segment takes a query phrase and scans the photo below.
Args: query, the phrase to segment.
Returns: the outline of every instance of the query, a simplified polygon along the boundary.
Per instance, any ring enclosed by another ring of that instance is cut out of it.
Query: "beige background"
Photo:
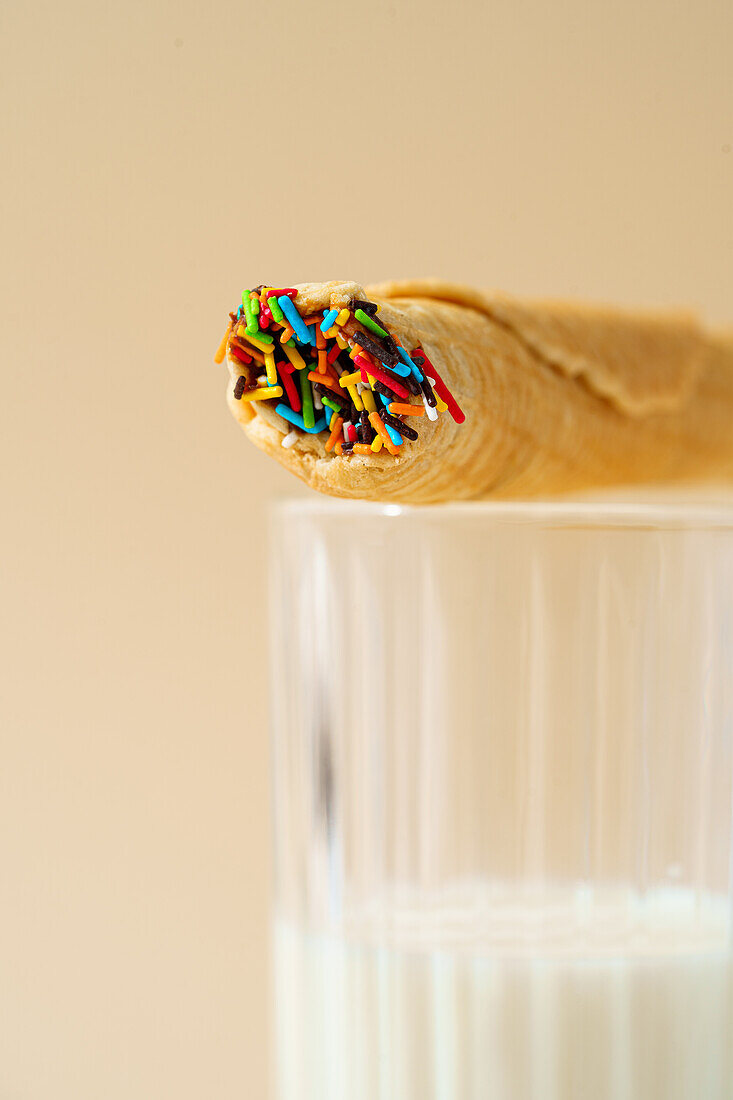
[[[699,306],[711,320],[733,320],[733,10],[727,0],[626,2],[370,3],[31,3],[8,0],[2,5],[3,282],[2,293],[3,671],[0,788],[0,1100],[229,1100],[267,1095],[267,927],[269,868],[263,578],[265,505],[273,495],[301,491],[280,469],[249,447],[224,407],[224,373],[211,356],[243,284],[340,277],[358,280],[429,273],[525,291]]]

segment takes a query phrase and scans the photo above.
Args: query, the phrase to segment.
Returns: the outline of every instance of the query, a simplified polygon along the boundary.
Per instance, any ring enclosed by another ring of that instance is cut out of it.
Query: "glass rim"
[[[434,505],[415,505],[358,500],[321,496],[277,498],[269,503],[270,518],[285,521],[297,517],[333,519],[339,516],[354,519],[390,520],[408,518],[431,523],[480,521],[487,524],[534,524],[573,527],[703,530],[733,530],[733,494],[725,491],[714,497],[696,496],[683,497],[664,493],[636,497],[604,496],[485,501],[454,502]]]

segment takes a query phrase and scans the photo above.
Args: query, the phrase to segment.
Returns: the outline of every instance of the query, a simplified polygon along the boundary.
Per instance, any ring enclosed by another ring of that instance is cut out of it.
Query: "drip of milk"
[[[728,901],[679,889],[648,894],[638,903],[622,890],[587,896],[570,889],[537,899],[483,896],[475,886],[469,891],[474,904],[468,915],[458,900],[422,899],[421,905],[386,903],[352,921],[344,934],[309,930],[279,916],[274,926],[278,1100],[731,1100],[733,1096],[733,972]]]

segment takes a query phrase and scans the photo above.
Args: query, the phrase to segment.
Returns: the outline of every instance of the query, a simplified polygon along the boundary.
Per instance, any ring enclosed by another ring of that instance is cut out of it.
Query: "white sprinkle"
[[[343,432],[344,440],[345,442],[349,442],[349,436],[347,428],[347,423],[343,423]]]
[[[264,387],[269,385],[266,375],[263,374],[257,377],[257,382],[258,386]]]
[[[431,421],[436,421],[438,417],[437,409],[429,405],[425,396],[426,395],[422,395],[423,403],[425,407],[426,413],[428,417]]]
[[[292,430],[281,439],[281,446],[287,449],[291,448],[298,440],[300,433],[296,430]]]
[[[323,409],[323,406],[321,398],[318,392],[314,388],[312,392],[314,408],[319,411]]]

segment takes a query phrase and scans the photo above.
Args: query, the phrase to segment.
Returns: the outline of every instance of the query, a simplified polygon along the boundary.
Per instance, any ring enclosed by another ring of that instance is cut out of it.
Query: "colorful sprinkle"
[[[456,423],[460,424],[465,421],[465,415],[446,386],[438,372],[423,350],[421,348],[420,353],[425,362],[426,366],[430,371],[435,380],[434,384],[436,393],[445,403],[450,414]]]
[[[393,415],[423,416],[425,412],[424,406],[408,403],[403,403],[391,402],[388,407],[390,412]]]
[[[387,337],[389,334],[362,309],[356,309],[354,314],[355,318],[359,321],[368,329],[380,336]]]
[[[292,428],[283,432],[281,443],[286,450],[294,446],[303,434],[322,435],[326,453],[339,456],[374,455],[384,449],[394,456],[399,455],[404,444],[418,440],[418,433],[404,418],[426,417],[435,422],[446,411],[460,424],[466,417],[421,345],[407,350],[375,319],[379,306],[363,299],[353,299],[350,308],[332,307],[301,314],[296,305],[297,289],[262,286],[242,293],[242,305],[232,314],[215,357],[219,363],[226,358],[235,373],[233,393],[236,400],[245,402],[278,400],[274,409]]]
[[[325,445],[326,452],[333,450],[334,446],[340,435],[343,423],[342,418],[337,415],[335,419],[332,423],[330,435]]]
[[[283,390],[281,386],[275,385],[276,386],[258,387],[244,392],[241,396],[241,400],[247,401],[256,400],[268,400],[283,396]]]
[[[294,411],[300,412],[302,408],[300,395],[294,383],[292,376],[292,366],[288,363],[290,370],[286,369],[286,364],[281,363],[280,368],[279,377],[288,400]]]
[[[277,383],[277,373],[275,363],[275,358],[274,353],[271,351],[265,353],[265,362],[267,382],[269,386],[275,386]]]
[[[254,361],[253,356],[243,351],[240,347],[233,343],[230,343],[229,350],[236,360],[245,364],[250,364]]]
[[[245,290],[242,294],[242,304],[246,320],[246,332],[250,334],[255,334],[259,331],[256,319],[256,315],[252,299],[249,290]]]
[[[224,335],[214,357],[214,362],[218,364],[222,363],[225,357],[229,340],[229,338],[233,324],[232,320],[230,319],[225,331]]]
[[[298,372],[301,390],[301,397],[303,408],[302,412],[305,430],[309,432],[313,430],[315,424],[315,420],[313,400],[311,385],[307,378],[307,368]]]
[[[306,428],[303,416],[295,412],[287,406],[281,403],[276,406],[275,411],[282,417],[309,434],[317,434],[325,428],[326,424],[325,417],[322,417],[317,420],[312,428]]]
[[[284,295],[278,298],[278,303],[282,310],[285,317],[296,335],[305,343],[310,343],[310,334],[295,306],[289,297]]]
[[[388,429],[390,426],[401,435],[413,441],[418,440],[418,432],[403,422],[398,420],[388,412],[383,411],[381,415],[384,422]]]
[[[306,364],[297,348],[284,345],[284,350],[285,354],[295,369],[301,370],[305,368]]]

